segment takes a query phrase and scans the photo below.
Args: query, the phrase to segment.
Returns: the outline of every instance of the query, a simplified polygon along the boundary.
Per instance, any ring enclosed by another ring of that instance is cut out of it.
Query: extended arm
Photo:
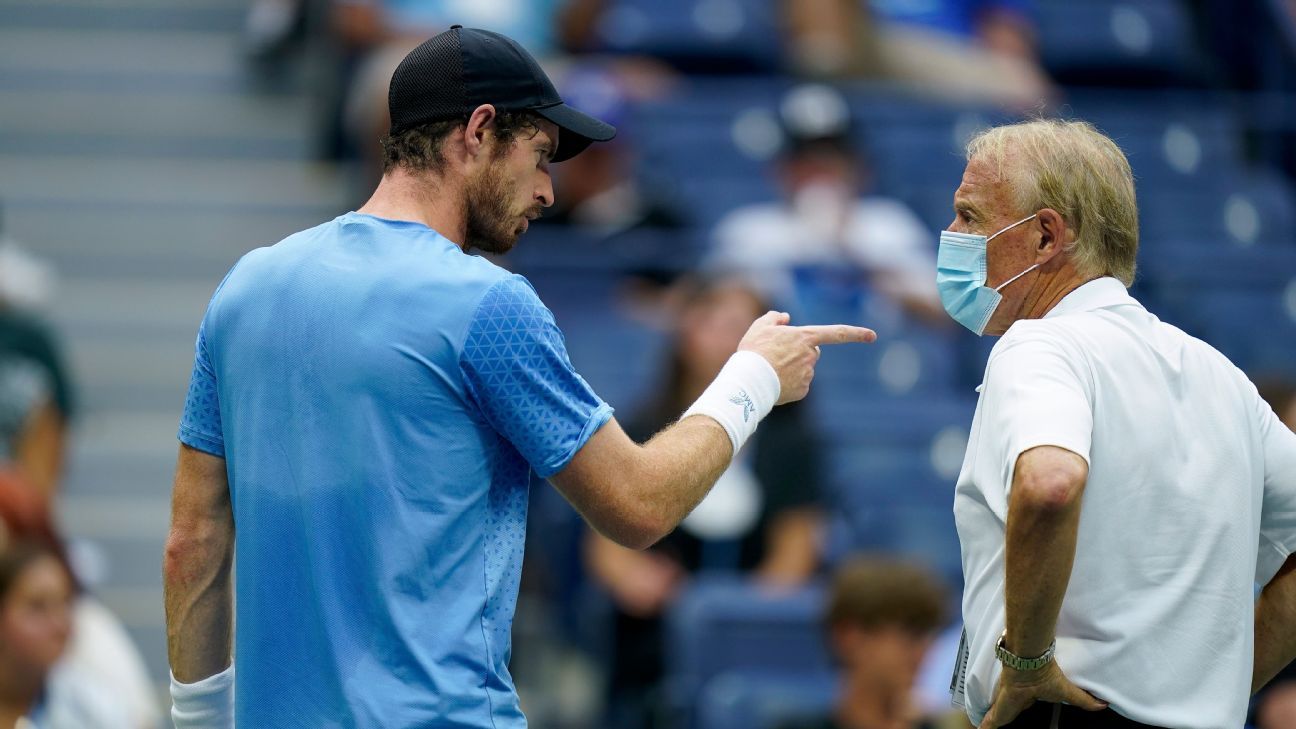
[[[713,417],[697,415],[684,417],[642,446],[634,443],[613,419],[603,426],[570,461],[567,466],[552,477],[552,482],[596,530],[628,548],[646,548],[668,533],[698,504],[727,466],[735,450],[734,436]],[[772,312],[757,320],[739,345],[739,351],[754,352],[768,361],[779,381],[774,395],[754,417],[763,417],[771,405],[800,400],[807,393],[819,355],[819,345],[874,341],[876,336],[871,330],[841,325],[798,327],[787,326],[788,315]],[[750,414],[740,403],[738,411],[745,424]],[[732,382],[732,391],[748,394],[745,389]],[[713,388],[723,384],[726,375],[724,370]],[[710,387],[699,403],[713,394]]]
[[[224,671],[231,662],[232,606],[231,568],[235,531],[224,459],[181,445],[173,491],[172,522],[165,550],[163,568],[168,648],[171,670],[178,681],[190,684]]]

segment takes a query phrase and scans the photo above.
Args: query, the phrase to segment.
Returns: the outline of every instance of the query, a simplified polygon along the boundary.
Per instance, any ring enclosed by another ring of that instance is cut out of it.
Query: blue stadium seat
[[[1202,74],[1201,57],[1194,40],[1194,30],[1185,6],[1177,0],[1038,0],[1039,46],[1043,63],[1048,71],[1065,83],[1099,83],[1112,86],[1197,82]]]
[[[1163,319],[1216,346],[1236,364],[1251,372],[1292,372],[1296,362],[1296,246],[1227,247],[1205,242],[1179,244],[1170,255],[1145,256],[1142,260],[1142,287],[1148,292],[1150,309]]]
[[[613,0],[609,4],[596,31],[602,44],[607,51],[654,56],[672,63],[685,70],[707,73],[726,72],[772,72],[778,69],[782,51],[776,8],[770,3],[759,0]]]
[[[563,330],[569,355],[574,366],[604,400],[624,412],[639,403],[655,382],[666,352],[667,342],[664,334],[627,317],[619,295],[625,275],[615,271],[555,269],[532,269],[524,271],[542,299],[553,312],[559,327]]]
[[[667,617],[667,690],[672,704],[688,717],[693,717],[698,700],[713,679],[733,670],[768,670],[821,674],[831,669],[821,628],[824,593],[821,587],[802,588],[792,591],[774,591],[732,578],[702,576],[697,579],[672,608]]]
[[[828,715],[840,690],[838,678],[835,673],[809,673],[782,671],[736,670],[718,675],[702,689],[698,704],[698,729],[772,729],[789,720]]]

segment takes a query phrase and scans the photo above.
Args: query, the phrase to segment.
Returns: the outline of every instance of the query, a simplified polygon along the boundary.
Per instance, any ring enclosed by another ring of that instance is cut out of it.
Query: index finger
[[[809,334],[816,345],[829,344],[860,343],[873,343],[878,337],[872,329],[848,325],[808,325],[797,328]]]

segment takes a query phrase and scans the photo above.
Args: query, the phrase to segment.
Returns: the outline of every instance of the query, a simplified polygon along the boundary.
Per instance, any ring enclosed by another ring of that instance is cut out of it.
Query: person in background
[[[588,108],[591,113],[618,128],[618,136],[606,143],[593,146],[554,171],[555,203],[543,213],[540,223],[561,225],[596,237],[611,237],[628,231],[644,229],[680,229],[687,224],[686,216],[656,190],[647,188],[634,176],[634,140],[627,126],[631,102],[625,82],[612,70],[590,66],[572,69],[562,78],[563,93],[579,108]]]
[[[783,724],[779,729],[934,729],[939,726],[967,726],[960,714],[942,717],[939,723],[932,717],[923,717],[914,698],[915,685],[921,665],[938,631],[946,624],[949,598],[946,588],[927,569],[882,557],[858,556],[843,562],[834,576],[824,621],[830,651],[841,670],[841,692],[829,715],[809,717]]]
[[[1039,63],[1032,0],[795,0],[784,0],[782,7],[789,37],[790,63],[795,71],[814,77],[861,77],[900,83],[915,91],[958,103],[996,104],[1015,110],[1035,109],[1052,102],[1058,92]]]
[[[390,125],[387,107],[389,80],[401,60],[423,40],[456,24],[486,29],[514,38],[546,65],[561,53],[563,43],[574,39],[572,32],[565,29],[567,0],[332,0],[330,26],[339,47],[352,61],[348,65],[353,71],[347,80],[342,124],[361,165],[356,189],[367,190],[377,183],[382,171],[381,150],[374,140],[381,138]]]
[[[947,324],[931,275],[935,268],[930,233],[916,215],[900,201],[879,195],[859,195],[869,184],[868,166],[852,139],[855,132],[846,101],[838,91],[826,85],[812,84],[796,87],[785,96],[778,110],[786,142],[774,168],[784,200],[751,205],[732,211],[717,224],[713,234],[714,247],[704,266],[713,271],[740,272],[753,278],[772,299],[794,301],[805,298],[805,292],[798,289],[797,279],[824,267],[848,269],[856,274],[856,286],[873,290],[903,310],[940,327]]]
[[[58,673],[56,667],[66,652],[73,629],[72,607],[75,595],[75,583],[65,561],[56,546],[43,541],[12,541],[7,538],[0,550],[0,727],[30,729],[134,729],[120,700],[104,685]]]
[[[70,377],[55,333],[36,313],[50,302],[55,283],[54,273],[50,265],[34,257],[5,232],[3,218],[0,214],[0,359],[8,369],[21,365],[22,372],[11,371],[5,377],[7,384],[0,396],[0,422],[4,435],[0,448],[0,457],[21,471],[25,480],[49,499],[54,498],[61,479],[68,431],[74,412],[74,395]]]
[[[790,586],[801,584],[814,573],[819,563],[818,537],[821,520],[817,502],[820,468],[819,446],[804,419],[799,404],[773,410],[756,437],[737,456],[710,493],[674,532],[643,553],[627,549],[590,530],[585,551],[588,574],[611,598],[613,609],[612,662],[609,679],[609,729],[652,726],[660,708],[657,699],[663,668],[663,631],[661,618],[693,574],[704,570],[746,574],[769,585]],[[635,441],[645,442],[675,418],[681,404],[693,401],[721,369],[752,318],[768,308],[755,291],[737,278],[686,282],[672,351],[669,357],[661,397],[629,421],[627,432]]]
[[[91,720],[78,724],[56,724],[62,726],[127,727],[134,729],[150,729],[158,724],[161,715],[142,659],[120,622],[102,603],[78,588],[74,579],[74,593],[71,604],[72,639],[67,649],[48,673],[48,684],[53,687],[47,707],[56,714],[66,705],[75,709],[75,715]],[[28,425],[39,416],[42,405],[53,397],[44,371],[38,364],[26,359],[0,356],[0,445],[6,449],[0,452],[0,549],[8,542],[37,542],[67,565],[65,545],[53,526],[48,507],[49,495],[31,485],[21,464],[13,460],[13,444],[23,442]],[[90,694],[83,697],[82,686]]]

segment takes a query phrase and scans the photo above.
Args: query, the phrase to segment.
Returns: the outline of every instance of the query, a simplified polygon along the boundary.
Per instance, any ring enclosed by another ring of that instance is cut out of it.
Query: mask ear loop
[[[987,238],[987,243],[1003,233],[1015,227],[1036,217],[1038,213],[1026,217],[1004,228]]]
[[[999,292],[1004,288],[1028,273],[1038,268],[1040,264],[1037,263],[1032,265],[1007,281],[1000,285],[994,288],[994,292]]]

